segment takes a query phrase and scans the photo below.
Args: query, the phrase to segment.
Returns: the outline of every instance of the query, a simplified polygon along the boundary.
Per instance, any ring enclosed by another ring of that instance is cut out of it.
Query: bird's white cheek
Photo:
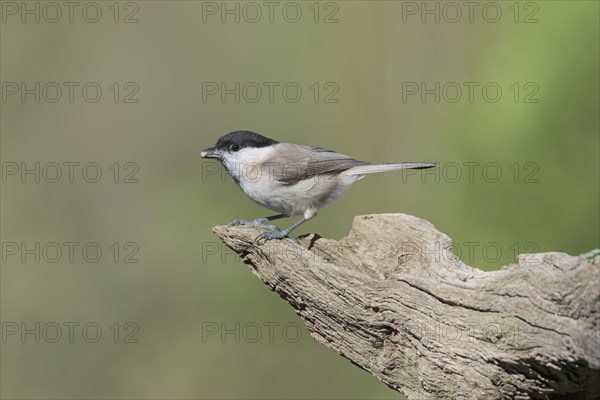
[[[224,157],[223,162],[229,173],[242,185],[245,183],[252,184],[261,180],[265,171],[261,167],[266,157],[270,154],[270,150],[264,149],[257,149],[249,148],[247,149],[243,149],[238,152],[233,153],[229,153]]]
[[[242,161],[238,158],[229,158],[224,161],[225,166],[230,174],[239,181],[254,180],[257,173],[257,164],[248,162]]]

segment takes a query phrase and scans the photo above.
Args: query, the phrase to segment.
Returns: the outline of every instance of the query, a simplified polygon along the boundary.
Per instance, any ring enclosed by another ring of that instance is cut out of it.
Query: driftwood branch
[[[486,272],[467,266],[450,253],[451,240],[427,221],[403,214],[356,216],[350,234],[338,241],[311,235],[294,240],[289,239],[260,242],[255,240],[261,229],[249,226],[215,227],[214,232],[232,249],[239,254],[261,280],[290,304],[300,316],[315,339],[370,372],[391,387],[414,399],[592,399],[600,397],[599,280],[599,258],[597,252],[575,256],[559,253],[521,254],[517,263],[493,272]]]

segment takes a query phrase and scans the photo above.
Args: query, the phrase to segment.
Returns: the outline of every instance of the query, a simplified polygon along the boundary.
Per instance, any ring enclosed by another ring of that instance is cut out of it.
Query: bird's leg
[[[288,215],[282,214],[277,214],[277,215],[266,217],[259,218],[252,220],[247,221],[245,220],[233,220],[228,224],[229,226],[246,225],[250,225],[262,227],[268,229],[272,231],[279,231],[279,228],[273,225],[266,224],[266,222],[286,217]]]
[[[280,239],[288,236],[291,231],[307,221],[313,218],[317,215],[317,209],[309,209],[305,211],[303,218],[295,223],[285,230],[271,231],[264,232],[257,237],[258,240],[263,239],[265,240]]]

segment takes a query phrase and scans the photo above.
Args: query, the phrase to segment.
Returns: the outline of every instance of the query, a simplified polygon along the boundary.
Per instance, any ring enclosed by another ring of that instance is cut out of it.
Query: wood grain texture
[[[259,243],[255,239],[262,229],[250,226],[216,226],[213,231],[250,266],[253,273],[291,305],[303,320],[314,339],[352,361],[411,399],[600,399],[600,340],[599,335],[600,295],[599,252],[573,256],[561,253],[521,254],[517,263],[492,272],[484,272],[466,265],[450,253],[451,240],[427,221],[403,213],[357,216],[348,235],[339,241],[323,238],[313,234],[295,240],[287,239]]]

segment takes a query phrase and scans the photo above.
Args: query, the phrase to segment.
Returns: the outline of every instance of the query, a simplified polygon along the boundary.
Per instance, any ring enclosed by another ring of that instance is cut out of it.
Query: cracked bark
[[[383,214],[355,217],[350,233],[339,241],[323,238],[313,234],[299,238],[298,242],[288,239],[258,243],[255,238],[262,230],[253,226],[215,227],[213,231],[251,267],[251,271],[290,304],[303,320],[314,339],[339,353],[411,399],[600,399],[599,278],[599,251],[573,256],[561,253],[521,254],[517,263],[492,272],[484,272],[466,265],[451,254],[451,240],[427,221],[404,214]]]

